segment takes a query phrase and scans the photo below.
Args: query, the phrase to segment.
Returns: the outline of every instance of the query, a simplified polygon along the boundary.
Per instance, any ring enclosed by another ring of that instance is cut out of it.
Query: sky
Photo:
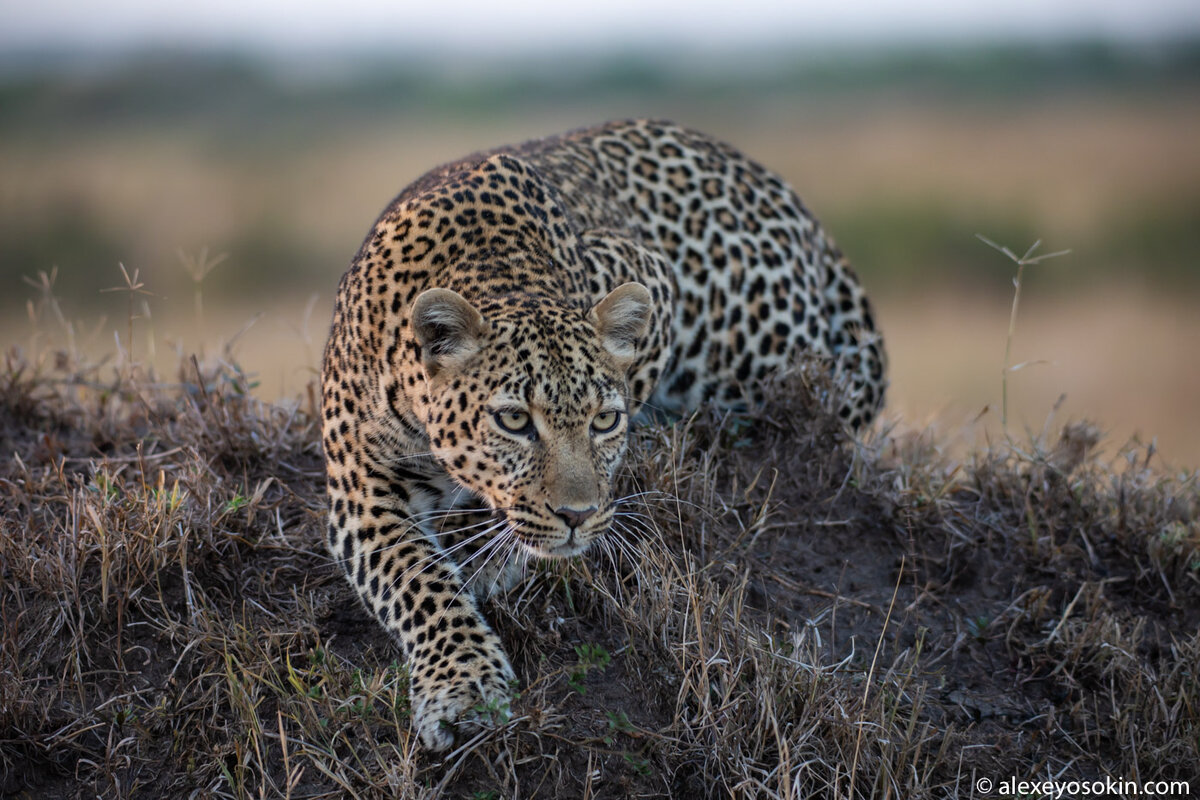
[[[750,0],[722,4],[698,0],[612,0],[588,4],[572,0],[389,0],[342,0],[312,4],[293,0],[205,0],[181,3],[159,0],[0,0],[0,50],[71,46],[110,48],[180,45],[199,47],[246,47],[287,52],[306,48],[373,51],[424,47],[476,51],[488,55],[619,47],[687,46],[736,48],[757,43],[835,46],[850,44],[934,42],[985,39],[1039,40],[1098,36],[1122,40],[1151,41],[1165,36],[1200,33],[1200,0],[828,0],[822,1]]]

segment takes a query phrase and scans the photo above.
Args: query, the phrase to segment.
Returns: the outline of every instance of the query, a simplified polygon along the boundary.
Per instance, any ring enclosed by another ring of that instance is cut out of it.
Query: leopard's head
[[[651,316],[650,293],[640,284],[627,282],[586,311],[558,300],[534,295],[512,294],[478,300],[478,307],[453,290],[429,289],[416,298],[410,313],[426,382],[416,407],[428,434],[433,454],[454,479],[481,497],[491,508],[504,515],[516,540],[536,556],[558,558],[576,555],[608,530],[614,510],[614,479],[626,448],[629,421],[628,374]]]

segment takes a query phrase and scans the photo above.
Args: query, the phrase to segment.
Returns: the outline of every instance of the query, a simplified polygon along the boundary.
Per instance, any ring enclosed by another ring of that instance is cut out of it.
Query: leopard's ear
[[[488,327],[479,311],[458,293],[448,289],[434,288],[425,291],[416,298],[411,309],[411,319],[415,337],[422,350],[422,358],[428,374],[431,378],[444,367],[459,363],[478,350]]]
[[[651,310],[651,295],[647,288],[640,283],[630,282],[617,287],[592,308],[589,313],[589,319],[596,328],[605,349],[620,361],[631,362],[636,354],[637,343],[646,333],[650,322]]]

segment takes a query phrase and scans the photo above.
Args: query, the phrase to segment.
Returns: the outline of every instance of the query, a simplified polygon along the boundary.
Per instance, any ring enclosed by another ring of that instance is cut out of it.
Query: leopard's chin
[[[560,560],[570,558],[581,554],[587,550],[589,546],[588,544],[581,544],[574,542],[569,542],[543,550],[540,554],[541,557],[549,560]]]
[[[580,537],[575,533],[564,540],[555,544],[522,542],[526,550],[534,557],[546,560],[563,560],[577,556],[587,551],[595,540],[595,536]]]

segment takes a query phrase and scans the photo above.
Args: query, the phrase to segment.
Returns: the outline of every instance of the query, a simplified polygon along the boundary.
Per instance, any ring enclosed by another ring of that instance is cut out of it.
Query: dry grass
[[[1200,419],[1193,410],[1200,391],[1200,369],[1188,368],[1200,343],[1200,321],[1190,297],[1141,290],[1127,284],[1081,290],[1068,296],[1047,294],[1036,273],[1022,302],[1011,360],[1032,365],[1009,376],[1010,431],[1039,430],[1057,404],[1055,419],[1088,418],[1102,421],[1106,434],[1099,448],[1110,456],[1135,435],[1155,445],[1165,464],[1193,468],[1200,464]],[[887,338],[893,378],[887,406],[909,426],[939,428],[939,444],[960,457],[988,436],[1003,436],[999,399],[1009,310],[1004,298],[985,298],[942,289],[915,296],[873,294]],[[192,295],[149,298],[150,311],[135,321],[133,339],[139,359],[164,374],[174,373],[180,352],[225,353],[253,374],[256,396],[270,399],[303,396],[316,371],[331,310],[331,287],[318,296],[274,299],[265,312],[260,304],[205,298],[202,324],[197,319]],[[31,335],[27,319],[0,320],[0,342],[25,343],[26,349],[73,348],[93,360],[113,359],[113,331],[95,315],[73,322],[74,336],[61,335],[43,324]],[[125,298],[108,294],[105,310],[119,320]],[[110,284],[123,282],[115,266],[107,268]],[[116,323],[124,341],[127,327],[122,319]]]
[[[0,794],[31,797],[968,797],[977,777],[1191,779],[1200,760],[1200,492],[1195,474],[1162,474],[1146,449],[1133,448],[1106,462],[1095,455],[1096,429],[1080,422],[1048,437],[998,444],[956,463],[928,432],[887,430],[858,443],[849,440],[815,399],[827,388],[804,368],[779,383],[766,410],[751,417],[704,411],[674,425],[650,424],[635,433],[624,482],[642,501],[621,518],[610,547],[585,559],[536,569],[521,586],[488,607],[523,683],[509,722],[461,739],[441,760],[424,755],[409,732],[405,672],[391,643],[357,603],[322,547],[322,470],[314,412],[309,404],[271,405],[246,394],[247,376],[229,360],[184,358],[178,378],[162,382],[122,351],[109,367],[82,362],[75,352],[8,352],[0,371]]]

